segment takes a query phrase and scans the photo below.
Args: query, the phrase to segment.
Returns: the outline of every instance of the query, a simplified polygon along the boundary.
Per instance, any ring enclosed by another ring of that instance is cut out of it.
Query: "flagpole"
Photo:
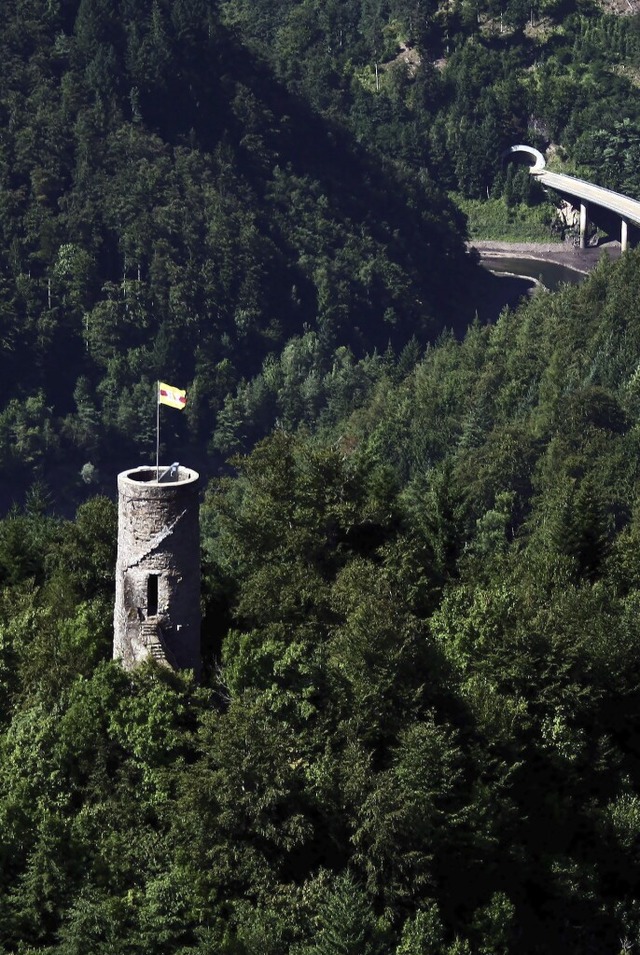
[[[156,419],[156,481],[159,481],[159,456],[160,434],[160,382],[156,381],[156,404],[157,410]]]

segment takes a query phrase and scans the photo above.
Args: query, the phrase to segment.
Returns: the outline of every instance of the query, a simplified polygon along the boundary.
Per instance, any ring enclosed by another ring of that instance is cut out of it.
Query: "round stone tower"
[[[198,472],[173,464],[170,468],[140,467],[120,473],[118,477],[119,514],[118,519],[118,548],[114,621],[114,655],[128,670],[149,657],[177,669],[193,669],[198,677],[200,670],[200,589]]]

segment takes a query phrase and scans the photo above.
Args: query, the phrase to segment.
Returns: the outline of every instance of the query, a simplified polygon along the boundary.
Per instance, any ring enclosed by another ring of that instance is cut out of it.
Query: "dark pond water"
[[[547,289],[554,290],[562,283],[579,284],[585,277],[584,273],[575,270],[563,265],[526,258],[508,257],[482,257],[481,265],[495,274],[510,274],[515,276],[528,277],[539,280]]]
[[[500,257],[481,257],[481,276],[474,290],[473,307],[474,312],[482,322],[492,322],[496,320],[505,306],[515,308],[523,298],[531,294],[539,282],[553,292],[562,283],[579,283],[585,278],[584,274],[565,266],[532,259],[500,256]],[[460,333],[464,335],[464,329],[473,316],[465,316],[465,325],[461,326]]]

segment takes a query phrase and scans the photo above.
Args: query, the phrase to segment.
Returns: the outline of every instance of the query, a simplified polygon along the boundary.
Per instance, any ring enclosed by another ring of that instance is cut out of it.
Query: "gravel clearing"
[[[467,243],[468,249],[476,249],[482,259],[514,256],[541,260],[565,266],[586,273],[593,269],[601,257],[606,254],[612,259],[618,259],[621,253],[619,242],[606,242],[596,247],[592,247],[582,250],[570,243],[520,243],[498,242],[491,240],[474,240]]]

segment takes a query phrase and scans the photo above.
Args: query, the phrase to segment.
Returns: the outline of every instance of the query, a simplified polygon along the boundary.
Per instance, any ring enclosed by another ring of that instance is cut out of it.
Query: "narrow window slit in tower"
[[[149,617],[156,616],[158,612],[158,574],[150,574],[147,579],[147,616]]]

